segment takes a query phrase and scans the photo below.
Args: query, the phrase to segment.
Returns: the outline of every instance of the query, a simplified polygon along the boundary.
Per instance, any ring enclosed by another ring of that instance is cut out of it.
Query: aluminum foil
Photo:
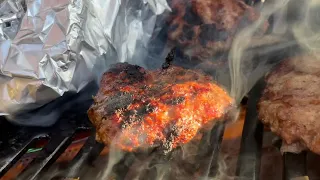
[[[0,114],[14,117],[18,112],[30,111],[43,106],[68,92],[78,93],[89,83],[93,81],[99,81],[98,77],[113,63],[126,61],[146,67],[145,58],[149,55],[146,50],[153,35],[157,32],[156,28],[159,15],[170,9],[165,0],[141,0],[137,1],[123,0],[54,0],[4,0],[0,6],[0,102]],[[17,123],[26,125],[26,121]],[[35,125],[42,124],[38,121]]]

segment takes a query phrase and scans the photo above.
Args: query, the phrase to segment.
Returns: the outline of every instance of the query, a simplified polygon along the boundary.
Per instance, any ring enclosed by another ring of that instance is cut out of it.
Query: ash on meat
[[[177,105],[183,103],[185,101],[185,97],[175,97],[175,98],[167,100],[166,102],[165,100],[165,104],[170,105]]]
[[[143,116],[150,113],[154,112],[156,109],[156,107],[151,105],[152,104],[148,103],[147,104],[142,106],[142,107],[137,110],[138,114],[139,115]]]
[[[114,113],[118,110],[127,108],[133,101],[133,98],[131,93],[123,92],[119,92],[114,95],[107,98],[106,102],[105,109],[107,115],[110,115]]]
[[[162,144],[161,148],[161,152],[162,150],[164,154],[166,154],[172,151],[173,149],[173,144],[176,137],[178,137],[181,131],[181,126],[180,128],[175,124],[173,123],[171,124],[166,128],[164,133],[167,134],[167,138],[165,140]]]
[[[125,111],[124,114],[125,119],[122,122],[120,126],[123,130],[124,129],[128,127],[134,123],[138,123],[142,122],[144,116],[155,111],[156,109],[157,108],[153,106],[149,103],[142,105],[142,107],[135,110],[133,110]]]
[[[137,110],[128,110],[130,111],[125,111],[124,114],[125,119],[124,119],[120,125],[121,129],[124,129],[132,125],[132,124],[141,122],[143,120],[143,116],[139,115]]]

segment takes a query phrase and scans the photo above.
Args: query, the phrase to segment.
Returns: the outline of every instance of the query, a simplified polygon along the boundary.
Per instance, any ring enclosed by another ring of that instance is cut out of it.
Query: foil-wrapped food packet
[[[46,0],[4,0],[0,6],[0,82],[0,114],[8,116],[12,122],[24,125],[47,126],[51,125],[57,119],[52,117],[41,120],[31,117],[36,117],[34,110],[47,104],[67,93],[78,93],[93,81],[98,82],[101,75],[108,68],[109,64],[126,61],[144,66],[143,62],[147,54],[147,45],[153,33],[157,33],[155,28],[158,15],[169,9],[166,0],[129,1],[129,0],[116,1],[94,0],[90,1],[78,0],[60,0],[56,1]],[[57,111],[58,115],[64,108],[59,104],[44,112]],[[33,115],[23,116],[19,115],[33,111]],[[95,91],[87,94],[87,98],[91,98]]]

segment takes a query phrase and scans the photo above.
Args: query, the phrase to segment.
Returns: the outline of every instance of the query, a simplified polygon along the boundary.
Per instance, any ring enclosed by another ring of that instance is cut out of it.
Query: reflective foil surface
[[[143,59],[148,56],[145,50],[152,34],[156,33],[156,22],[159,14],[163,14],[169,7],[166,0],[143,0],[139,1],[119,0],[108,1],[104,0],[27,0],[5,0],[0,5],[0,114],[14,116],[17,112],[33,110],[46,104],[68,92],[78,93],[89,83],[93,81],[98,82],[101,75],[112,63],[125,61],[145,66]]]

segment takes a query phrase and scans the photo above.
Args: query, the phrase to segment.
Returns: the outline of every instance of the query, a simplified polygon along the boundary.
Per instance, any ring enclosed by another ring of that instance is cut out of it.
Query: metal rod
[[[25,168],[22,173],[18,175],[17,179],[25,180],[23,179],[33,180],[37,179],[43,171],[47,170],[59,157],[72,142],[73,133],[70,134],[66,136],[60,135],[53,135],[52,138],[46,146],[40,151],[38,156]]]
[[[85,163],[92,163],[100,154],[104,147],[104,145],[95,141],[95,136],[96,135],[92,134],[74,158],[68,165],[68,170],[64,171],[62,174],[62,176],[67,177],[80,177],[82,168]]]
[[[261,93],[264,87],[264,83],[262,78],[254,87],[249,94],[248,106],[242,135],[241,145],[239,158],[237,163],[236,176],[240,179],[257,180],[259,179],[261,159],[261,152],[263,136],[263,125],[258,119],[257,111],[256,106],[258,101],[260,97],[260,93]]]
[[[209,143],[209,146],[205,144],[204,145],[203,147],[207,148],[207,150],[204,150],[209,152],[204,152],[199,152],[200,156],[198,157],[201,163],[200,162],[199,168],[200,172],[200,176],[205,177],[209,175],[211,176],[215,176],[217,172],[218,168],[218,161],[220,150],[221,144],[223,137],[225,127],[225,123],[221,121],[218,121],[217,123],[208,135],[209,135],[209,142],[206,141],[206,137],[203,137],[202,140],[205,143]],[[200,148],[202,145],[200,143]],[[203,149],[204,148],[200,150],[203,151]]]
[[[303,152],[299,154],[287,153],[286,152],[283,156],[284,167],[283,165],[284,171],[283,180],[291,180],[294,178],[302,177],[307,175],[307,162],[306,158],[307,154],[306,152]]]
[[[42,138],[48,137],[45,135],[37,135],[25,143],[26,144],[9,158],[5,159],[5,161],[2,165],[1,163],[0,172],[0,178],[5,175],[6,172],[24,155],[28,150],[30,148],[34,146],[36,141]]]

